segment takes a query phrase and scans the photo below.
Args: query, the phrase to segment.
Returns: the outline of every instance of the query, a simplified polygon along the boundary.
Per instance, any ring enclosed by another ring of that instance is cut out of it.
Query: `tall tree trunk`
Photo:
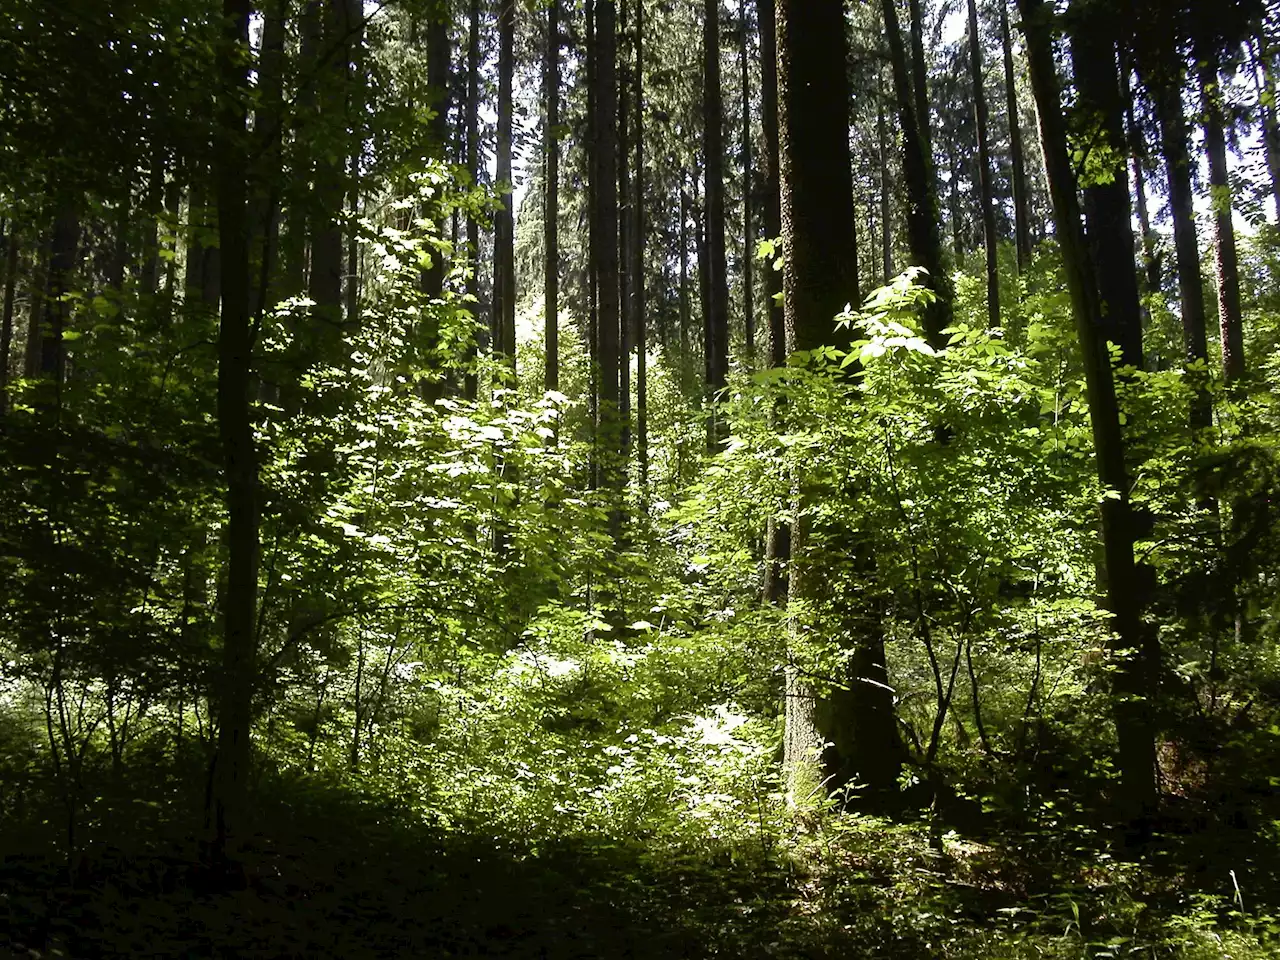
[[[19,270],[19,259],[20,245],[18,231],[11,221],[5,236],[5,278],[2,313],[0,313],[0,420],[7,415],[17,278]]]
[[[849,95],[844,4],[839,0],[781,0],[777,6],[778,78],[783,241],[785,250],[784,306],[789,350],[808,350],[832,342],[834,317],[845,307],[854,284],[853,233],[854,203],[848,148]],[[798,803],[817,791],[829,775],[838,787],[855,779],[867,784],[872,794],[886,795],[895,790],[900,761],[892,695],[885,681],[883,634],[878,616],[857,619],[872,625],[859,628],[840,678],[843,686],[820,700],[792,662],[786,670],[786,723],[784,763],[791,799]],[[867,544],[845,529],[814,529],[804,477],[798,477],[791,545],[790,598],[798,607],[819,606],[827,599],[816,536],[823,534],[848,542],[866,572],[874,565]]]
[[[635,110],[635,140],[636,152],[633,194],[634,211],[632,219],[634,234],[631,245],[633,261],[632,284],[635,343],[637,349],[636,396],[637,456],[642,493],[647,484],[649,465],[648,441],[647,326],[647,294],[645,276],[645,258],[647,235],[645,202],[646,194],[644,135],[644,0],[636,0],[634,96]]]
[[[879,166],[879,202],[882,245],[881,249],[882,261],[882,284],[887,285],[893,276],[893,255],[892,250],[893,236],[888,136],[885,114],[885,96],[882,70],[877,69],[877,124],[876,128]]]
[[[441,4],[427,12],[427,81],[435,113],[429,124],[430,148],[433,158],[443,163],[448,161],[451,55],[449,12],[447,5]],[[440,311],[435,305],[443,297],[446,272],[445,256],[442,250],[432,249],[430,253],[430,264],[421,274],[421,288],[429,303],[423,315],[418,344],[425,366],[433,375],[421,381],[421,396],[431,402],[443,395],[445,384],[440,377],[442,364],[440,354]],[[443,224],[433,224],[433,234],[443,235]]]
[[[315,354],[309,358],[312,362],[332,358],[342,341],[342,273],[344,256],[341,216],[346,184],[344,169],[349,152],[344,146],[339,149],[320,149],[315,158],[313,200],[311,207],[309,297],[314,303],[312,318],[315,331]],[[345,87],[347,79],[348,43],[343,0],[313,0],[314,15],[323,21],[323,48],[316,66],[327,75],[317,77],[318,99],[323,123],[333,129],[341,129],[336,122],[346,113]]]
[[[739,0],[741,28],[741,104],[743,159],[743,264],[742,269],[745,351],[748,370],[754,367],[756,330],[754,304],[754,243],[752,197],[752,182],[753,162],[749,65],[750,59],[750,32],[747,0]]]
[[[1145,78],[1154,98],[1169,189],[1169,198],[1175,245],[1180,306],[1184,339],[1185,359],[1188,364],[1207,363],[1206,310],[1204,300],[1198,239],[1195,221],[1191,158],[1188,141],[1188,133],[1182,102],[1184,71],[1178,52],[1169,46],[1153,73]],[[1192,403],[1191,422],[1197,428],[1207,428],[1212,422],[1211,403],[1204,375],[1200,374],[1192,380],[1196,395]]]
[[[55,219],[50,257],[43,298],[43,320],[40,333],[39,372],[42,377],[59,385],[64,381],[66,364],[64,332],[70,306],[63,296],[69,291],[80,243],[81,224],[78,212],[68,202]]]
[[[721,438],[723,427],[716,412],[715,395],[727,384],[728,366],[728,289],[725,223],[723,120],[720,53],[719,0],[705,0],[703,31],[703,109],[705,180],[705,235],[708,276],[708,310],[704,317],[706,350],[706,384],[709,401],[708,448],[713,450]]]
[[[495,237],[494,242],[493,353],[507,365],[513,378],[516,370],[515,313],[514,213],[514,192],[507,192],[502,197],[499,209],[494,214]],[[514,44],[516,0],[499,0],[499,46],[496,172],[499,189],[511,191],[512,185]]]
[[[930,171],[934,168],[932,148],[931,113],[928,94],[928,69],[924,41],[924,0],[909,0],[908,7],[912,69],[911,86],[914,94],[915,114],[922,146]]]
[[[1163,286],[1163,277],[1156,244],[1156,235],[1152,227],[1148,203],[1145,176],[1148,158],[1146,139],[1135,115],[1129,77],[1130,69],[1128,64],[1122,60],[1119,73],[1121,102],[1125,105],[1125,124],[1132,164],[1136,213],[1138,218],[1143,250],[1143,273],[1148,293],[1160,292]]]
[[[558,314],[559,292],[559,163],[560,33],[559,16],[560,0],[549,0],[544,71],[544,98],[546,114],[544,140],[544,244],[546,261],[544,283],[545,390],[559,391],[559,337]]]
[[[689,330],[691,319],[691,307],[689,285],[689,221],[692,214],[687,187],[688,179],[688,172],[682,170],[680,192],[680,249],[679,256],[680,284],[678,360],[682,393],[686,396],[690,393],[687,372],[689,365]]]
[[[270,276],[276,266],[275,261],[278,255],[280,222],[279,212],[281,188],[284,181],[282,136],[286,33],[286,21],[279,4],[263,4],[263,28],[261,50],[257,71],[259,98],[254,120],[254,148],[259,157],[258,165],[261,175],[250,202],[249,216],[253,237],[251,252],[251,266],[256,259],[257,270],[251,273],[250,309],[260,318],[274,302]]]
[[[766,239],[774,242],[782,234],[781,217],[778,100],[778,68],[775,0],[757,0],[757,16],[759,23],[762,87],[761,91],[766,181],[764,194],[763,227]],[[785,604],[787,597],[787,572],[790,555],[791,527],[777,516],[767,520],[763,593],[765,601],[778,606]],[[782,273],[773,268],[773,257],[764,263],[769,366],[778,370],[786,365],[787,354],[785,321],[782,303]]]
[[[1128,496],[1129,487],[1124,445],[1112,371],[1101,330],[1103,310],[1088,245],[1082,228],[1075,172],[1069,156],[1050,30],[1052,7],[1039,0],[1018,0],[1026,42],[1030,76],[1037,106],[1042,149],[1070,297],[1083,359],[1099,481],[1108,495],[1101,500],[1102,535],[1106,581],[1106,606],[1111,615],[1117,649],[1138,652],[1121,660],[1115,673],[1113,708],[1118,738],[1123,804],[1129,818],[1140,823],[1155,810],[1157,797],[1155,747],[1150,698],[1160,652],[1153,632],[1143,627],[1144,593],[1134,555],[1134,527]]]
[[[885,31],[888,41],[903,140],[903,170],[907,185],[907,230],[912,262],[927,271],[929,285],[935,293],[935,302],[924,312],[925,328],[931,343],[938,348],[946,346],[942,331],[950,325],[952,318],[952,287],[943,263],[937,211],[936,179],[929,147],[927,109],[919,110],[919,100],[913,93],[895,0],[882,0]]]
[[[214,161],[223,280],[218,345],[218,382],[217,409],[228,516],[226,531],[227,553],[226,584],[223,597],[223,670],[218,690],[219,731],[213,788],[217,851],[225,855],[227,840],[242,823],[251,756],[252,698],[257,676],[258,478],[250,402],[251,375],[250,260],[248,242],[246,170],[247,166],[245,102],[248,86],[250,0],[222,0],[227,32],[218,48],[220,82]]]
[[[616,539],[621,531],[620,497],[624,481],[621,446],[619,358],[620,348],[619,252],[618,237],[618,181],[616,5],[613,0],[595,0],[594,47],[595,74],[593,87],[595,114],[592,187],[595,197],[597,229],[593,232],[591,254],[597,278],[598,354],[599,399],[597,441],[602,485],[613,499],[610,512],[610,532]]]
[[[479,121],[480,39],[480,0],[470,0],[467,57],[467,93],[465,110],[467,166],[472,184],[478,185],[480,164]],[[480,244],[479,221],[473,213],[467,220],[467,241],[470,258],[474,266],[466,283],[472,310],[478,310],[480,262]],[[473,320],[470,334],[467,340],[468,358],[467,371],[464,377],[464,398],[474,402],[478,395],[478,377],[474,366],[477,352],[476,343],[479,333],[479,325]]]
[[[1102,334],[1105,341],[1120,346],[1120,365],[1143,369],[1141,301],[1137,283],[1136,258],[1127,167],[1124,117],[1117,68],[1117,54],[1112,32],[1113,15],[1105,11],[1078,22],[1070,40],[1075,85],[1079,93],[1079,108],[1089,119],[1089,129],[1097,131],[1094,151],[1109,161],[1110,182],[1092,182],[1084,188],[1084,205],[1090,245],[1102,304]]]
[[[1019,270],[1023,271],[1029,266],[1032,253],[1030,231],[1029,203],[1024,146],[1017,97],[1011,31],[1008,17],[1007,0],[999,0],[1006,106],[1010,136],[1011,178],[1015,219],[1015,240]]]
[[[1255,43],[1250,44],[1254,64],[1252,69],[1262,125],[1262,140],[1271,182],[1271,191],[1276,211],[1277,220],[1280,221],[1280,123],[1271,54],[1267,40],[1264,26],[1260,26]]]
[[[1220,81],[1216,66],[1216,58],[1206,57],[1201,59],[1200,82],[1204,114],[1205,144],[1209,162],[1211,200],[1214,214],[1214,246],[1223,369],[1227,382],[1238,380],[1245,372],[1239,271],[1233,223],[1231,189],[1229,181]]]
[[[981,42],[976,0],[968,0],[968,24],[971,78],[973,89],[974,109],[979,156],[979,186],[986,258],[988,315],[990,324],[994,327],[1000,326],[1000,303],[998,241],[993,180],[988,132],[988,112],[985,89]]]
[[[633,91],[624,43],[618,49],[621,68],[618,87],[618,106],[619,128],[618,136],[619,190],[619,271],[620,321],[619,378],[620,394],[619,411],[624,462],[629,462],[632,444],[631,363],[633,331],[633,284],[631,247],[633,239],[634,210],[630,164],[631,130],[631,99]],[[621,0],[619,28],[621,39],[625,41],[629,20],[629,6],[627,0]]]

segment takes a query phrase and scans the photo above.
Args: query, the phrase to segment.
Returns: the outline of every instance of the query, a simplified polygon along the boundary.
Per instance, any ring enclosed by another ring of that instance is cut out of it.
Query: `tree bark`
[[[1011,31],[1008,17],[1007,0],[999,0],[1006,104],[1010,134],[1011,180],[1015,219],[1015,240],[1019,270],[1023,271],[1030,265],[1032,253],[1030,230],[1028,183],[1026,174],[1025,153],[1017,97]]]
[[[472,185],[479,185],[480,149],[479,112],[480,48],[480,0],[470,0],[467,57],[467,99],[465,112],[467,165]],[[470,310],[478,312],[480,261],[480,243],[479,220],[472,214],[467,220],[467,241],[470,258],[474,266],[467,281],[467,293],[470,299]],[[475,401],[478,395],[478,377],[475,367],[479,326],[473,319],[471,333],[467,340],[468,362],[464,380],[464,399]]]
[[[993,180],[988,132],[988,110],[986,100],[982,54],[976,0],[968,0],[968,23],[971,79],[973,87],[974,109],[979,156],[979,186],[987,272],[987,294],[989,323],[993,327],[1000,326],[1000,303],[998,241]]]
[[[8,411],[8,400],[17,278],[19,270],[19,260],[20,244],[16,227],[10,222],[5,238],[6,255],[5,260],[5,280],[2,313],[0,313],[0,419],[4,418]]]
[[[225,856],[228,839],[242,824],[251,758],[252,698],[257,676],[258,504],[258,476],[251,415],[251,323],[245,139],[250,0],[222,0],[227,32],[218,48],[220,87],[217,106],[215,166],[219,235],[223,274],[218,346],[217,416],[222,449],[226,504],[227,573],[223,601],[223,648],[222,673],[218,691],[219,731],[213,795],[217,851]]]
[[[741,28],[741,100],[743,167],[743,251],[742,272],[745,348],[746,361],[748,369],[754,368],[756,331],[754,302],[754,244],[752,194],[753,161],[749,64],[750,58],[750,32],[747,0],[739,0]]]
[[[646,196],[644,114],[644,0],[636,0],[634,96],[635,110],[635,170],[633,184],[633,236],[631,244],[634,339],[637,352],[636,367],[636,400],[637,458],[642,492],[647,485],[649,466],[648,438],[647,329],[647,293],[645,277],[645,258],[647,235],[645,202]]]
[[[597,229],[593,232],[591,254],[597,278],[598,356],[599,398],[597,426],[597,445],[602,486],[614,500],[610,512],[610,531],[616,540],[621,528],[620,496],[624,479],[621,444],[619,363],[620,329],[618,216],[618,182],[616,5],[613,0],[595,0],[594,47],[595,81],[593,85],[595,113],[592,187],[595,197]]]
[[[559,16],[560,0],[549,0],[544,70],[544,98],[546,115],[544,141],[544,232],[545,264],[544,289],[545,390],[559,391],[559,337],[558,314],[559,290],[559,164],[560,34]]]
[[[502,195],[499,209],[494,214],[494,230],[493,354],[507,366],[513,379],[516,371],[514,227],[514,193],[508,192]],[[499,15],[499,45],[496,173],[499,189],[510,191],[512,187],[514,44],[516,0],[500,0]]]
[[[942,332],[952,322],[952,287],[943,263],[937,211],[936,179],[929,147],[927,110],[919,110],[919,98],[913,93],[895,0],[882,0],[885,31],[888,41],[903,140],[903,170],[907,188],[907,218],[908,240],[913,264],[927,270],[929,287],[935,292],[935,301],[924,313],[926,335],[936,348],[946,347]]]
[[[1231,189],[1229,181],[1220,81],[1215,58],[1202,58],[1200,72],[1200,82],[1204,116],[1205,141],[1209,164],[1211,201],[1214,217],[1214,250],[1224,378],[1230,383],[1244,377],[1245,367],[1239,270],[1233,222]]]
[[[1087,183],[1083,191],[1088,234],[1102,305],[1102,334],[1105,341],[1120,347],[1120,365],[1142,370],[1143,358],[1141,301],[1137,283],[1136,258],[1127,167],[1123,104],[1121,97],[1111,13],[1105,12],[1078,22],[1070,41],[1074,77],[1079,96],[1079,109],[1086,117],[1095,152],[1110,160],[1110,181]]]
[[[721,438],[724,426],[716,412],[716,394],[727,384],[728,366],[728,286],[725,230],[724,161],[719,18],[719,0],[705,0],[703,30],[703,135],[705,186],[705,235],[708,278],[708,310],[704,317],[706,350],[706,386],[710,415],[708,419],[708,449],[715,449]]]
[[[855,281],[852,178],[848,157],[849,94],[844,4],[839,0],[781,0],[777,7],[778,79],[783,240],[785,249],[784,306],[789,350],[806,351],[833,341],[833,319],[847,304]],[[900,759],[892,695],[882,678],[884,667],[883,634],[878,618],[874,622],[855,639],[839,684],[827,697],[819,698],[793,661],[787,666],[784,764],[791,801],[800,803],[830,777],[837,787],[858,779],[875,795],[885,796],[895,790]],[[796,479],[796,508],[790,548],[790,600],[796,607],[792,630],[801,631],[800,610],[823,605],[826,579],[820,575],[818,537],[825,532],[847,539],[848,530],[815,531],[804,477]],[[859,565],[869,572],[874,563],[863,537],[852,535]],[[818,754],[816,747],[827,740],[833,747]]]
[[[1169,199],[1175,245],[1178,286],[1186,362],[1190,365],[1207,363],[1206,317],[1197,231],[1195,222],[1191,156],[1189,151],[1187,126],[1182,106],[1183,67],[1176,51],[1168,49],[1153,73],[1149,73],[1146,79],[1154,98],[1169,189]],[[1193,426],[1202,430],[1212,424],[1212,411],[1204,372],[1192,378],[1196,396],[1192,403],[1191,420]]]
[[[1157,796],[1155,747],[1150,696],[1159,656],[1155,635],[1143,626],[1144,593],[1134,555],[1134,528],[1128,496],[1129,482],[1113,376],[1101,330],[1103,307],[1081,219],[1075,172],[1069,156],[1050,30],[1052,7],[1039,0],[1018,0],[1039,124],[1042,149],[1062,256],[1083,361],[1099,481],[1106,495],[1101,501],[1106,607],[1112,618],[1116,649],[1137,652],[1121,659],[1114,680],[1113,710],[1118,738],[1123,806],[1127,816],[1141,826],[1155,809]]]
[[[879,177],[880,192],[879,203],[882,246],[882,284],[887,285],[893,276],[893,254],[892,249],[893,235],[888,135],[885,114],[885,96],[882,70],[877,69],[877,132],[878,158],[880,166]]]

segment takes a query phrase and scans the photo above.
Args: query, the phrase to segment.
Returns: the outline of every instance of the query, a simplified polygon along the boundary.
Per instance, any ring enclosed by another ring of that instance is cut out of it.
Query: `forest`
[[[0,0],[0,955],[26,958],[187,957],[869,958],[1258,960],[1280,952],[1280,1],[1225,0]]]

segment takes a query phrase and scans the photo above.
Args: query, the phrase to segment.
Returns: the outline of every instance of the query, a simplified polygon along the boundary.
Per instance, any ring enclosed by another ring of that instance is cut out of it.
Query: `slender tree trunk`
[[[599,398],[597,439],[602,486],[614,500],[610,512],[610,531],[616,540],[621,531],[620,495],[623,485],[620,410],[620,323],[618,217],[618,181],[616,5],[613,0],[595,0],[594,47],[595,75],[593,87],[595,106],[593,191],[595,195],[597,229],[593,232],[591,253],[597,278]]]
[[[1010,135],[1011,179],[1015,218],[1015,240],[1019,270],[1023,271],[1029,266],[1032,254],[1030,231],[1029,202],[1024,147],[1016,89],[1012,41],[1007,8],[1008,0],[999,0],[1006,104]]]
[[[1018,0],[1026,42],[1030,76],[1037,106],[1042,150],[1084,367],[1099,481],[1109,495],[1101,500],[1102,534],[1106,581],[1106,606],[1112,616],[1117,648],[1138,653],[1121,660],[1114,675],[1114,713],[1119,745],[1121,780],[1127,816],[1141,824],[1155,809],[1157,796],[1154,730],[1150,714],[1152,684],[1160,654],[1153,632],[1143,627],[1144,594],[1133,548],[1134,527],[1128,498],[1129,482],[1125,464],[1125,451],[1111,367],[1101,332],[1103,310],[1088,245],[1082,228],[1075,172],[1069,156],[1050,30],[1052,7],[1039,0]]]
[[[545,192],[544,225],[545,269],[544,290],[545,390],[559,391],[559,337],[558,314],[559,292],[559,161],[560,33],[559,16],[560,0],[550,0],[547,24],[547,39],[544,68],[544,96],[546,115],[544,139],[544,188]]]
[[[342,275],[344,256],[341,216],[345,192],[344,169],[349,152],[344,146],[339,149],[321,149],[316,154],[311,212],[309,295],[314,304],[312,318],[316,339],[316,360],[332,358],[342,341]],[[325,123],[337,128],[336,121],[346,113],[345,93],[349,45],[341,0],[315,0],[315,15],[323,21],[323,51],[315,66],[327,75],[317,77],[319,110]]]
[[[508,192],[503,195],[499,209],[494,214],[495,238],[494,244],[493,351],[508,367],[513,378],[516,370],[515,312],[514,215],[514,193]],[[514,47],[516,0],[500,0],[499,15],[499,47],[496,176],[501,189],[510,190],[512,186]]]
[[[218,217],[223,279],[218,344],[218,421],[222,447],[227,511],[227,568],[223,602],[223,660],[218,702],[219,732],[213,796],[218,854],[225,854],[228,837],[238,829],[243,817],[251,756],[252,697],[257,674],[258,504],[258,477],[250,406],[251,360],[250,292],[245,139],[250,0],[222,0],[227,32],[219,47],[220,82],[215,157]]]
[[[621,72],[618,85],[618,103],[619,221],[618,226],[619,248],[620,343],[619,358],[620,418],[624,464],[630,461],[632,443],[631,355],[633,348],[634,316],[632,243],[634,239],[634,206],[630,165],[632,137],[631,126],[631,99],[633,91],[624,44],[620,44],[618,50]],[[620,38],[624,41],[629,21],[629,6],[627,0],[621,0],[619,11]]]
[[[1111,30],[1112,14],[1105,12],[1079,22],[1071,37],[1071,52],[1075,84],[1079,94],[1079,109],[1089,115],[1090,129],[1098,130],[1094,151],[1110,161],[1110,183],[1093,182],[1084,188],[1084,205],[1090,246],[1103,309],[1101,322],[1103,339],[1120,347],[1120,364],[1140,370],[1143,366],[1142,319],[1127,168],[1123,105],[1120,93],[1116,48]]]
[[[78,212],[68,203],[58,215],[54,224],[53,237],[43,300],[43,320],[40,339],[39,372],[44,378],[60,385],[65,377],[66,364],[64,331],[70,308],[63,295],[69,291],[80,243],[81,224]]]
[[[6,256],[5,279],[2,313],[0,317],[0,420],[7,415],[16,292],[19,263],[20,242],[16,228],[11,222],[5,237]]]
[[[687,172],[682,172],[680,194],[680,261],[679,348],[679,358],[680,384],[683,392],[687,397],[689,390],[687,371],[689,364],[689,330],[691,318],[689,283],[689,223],[691,212],[687,186],[688,176]]]
[[[1265,27],[1259,27],[1256,44],[1251,44],[1254,62],[1253,73],[1261,117],[1263,134],[1262,138],[1271,184],[1271,191],[1276,211],[1277,220],[1280,221],[1280,124],[1271,56],[1265,33]]]
[[[1245,372],[1239,271],[1233,223],[1231,189],[1229,181],[1220,81],[1214,58],[1204,58],[1201,65],[1200,82],[1204,114],[1205,144],[1209,162],[1211,199],[1214,217],[1214,246],[1223,369],[1227,382],[1238,380]]]
[[[894,275],[892,246],[893,228],[892,224],[888,134],[885,113],[885,96],[882,70],[877,69],[877,135],[880,191],[879,202],[882,245],[881,249],[882,261],[882,283],[887,285]]]
[[[1191,158],[1188,141],[1188,132],[1182,104],[1183,68],[1175,52],[1166,53],[1154,83],[1148,77],[1148,87],[1153,90],[1169,189],[1169,198],[1175,245],[1179,296],[1187,364],[1207,363],[1206,310],[1204,300],[1199,248],[1195,221]],[[1191,419],[1193,426],[1203,429],[1211,425],[1212,409],[1204,374],[1195,377],[1193,383],[1196,393],[1192,406]]]
[[[928,94],[928,64],[926,58],[924,40],[924,0],[909,0],[908,8],[911,49],[911,64],[912,68],[911,85],[914,94],[915,114],[921,145],[930,170],[934,168],[932,150],[931,112]]]
[[[642,492],[647,485],[649,465],[648,441],[647,326],[647,294],[645,276],[645,258],[647,235],[645,202],[646,192],[644,133],[644,0],[636,0],[634,96],[635,110],[635,140],[636,152],[633,194],[634,211],[632,219],[634,232],[631,247],[633,261],[632,270],[633,314],[637,354],[636,391],[637,457]]]
[[[942,331],[952,323],[952,295],[951,282],[943,263],[937,211],[936,179],[929,147],[927,109],[919,110],[919,98],[913,93],[895,0],[883,0],[882,5],[886,37],[888,41],[903,140],[903,170],[907,185],[907,229],[912,262],[928,271],[928,284],[935,292],[935,301],[925,312],[926,333],[935,347],[946,346]]]
[[[764,194],[763,225],[766,239],[775,240],[781,236],[780,175],[777,73],[778,68],[775,0],[756,0],[760,35],[762,87],[761,91],[766,181]],[[776,606],[785,605],[787,598],[787,572],[789,564],[791,531],[789,525],[776,516],[767,520],[763,592],[764,600]],[[769,366],[776,369],[785,367],[787,356],[785,319],[782,303],[782,273],[774,269],[771,257],[764,265]]]
[[[743,159],[743,264],[742,268],[745,350],[748,370],[754,367],[756,330],[754,303],[754,243],[752,197],[752,180],[753,162],[749,63],[750,59],[750,32],[747,0],[739,0],[741,27],[741,104]]]
[[[714,449],[721,438],[723,427],[716,412],[715,395],[727,384],[728,366],[728,287],[725,230],[724,161],[719,18],[719,0],[704,0],[703,65],[703,106],[705,181],[705,236],[708,273],[708,310],[704,317],[706,332],[706,385],[710,409],[708,421],[708,449]]]
[[[1148,292],[1160,292],[1163,286],[1163,277],[1156,245],[1156,235],[1152,228],[1147,197],[1145,174],[1148,158],[1146,139],[1137,121],[1133,107],[1134,98],[1131,91],[1129,75],[1129,65],[1122,60],[1119,73],[1121,102],[1125,105],[1125,123],[1134,179],[1134,196],[1143,249],[1143,272]]]
[[[777,7],[778,83],[783,238],[785,250],[784,306],[789,350],[806,351],[833,341],[833,319],[843,308],[855,283],[853,187],[847,149],[849,102],[844,4],[839,0],[781,0]],[[857,618],[860,625],[841,678],[846,687],[819,701],[794,662],[786,670],[786,723],[784,764],[791,798],[796,803],[817,792],[828,775],[839,786],[856,778],[882,797],[894,791],[901,762],[892,695],[884,679],[883,633],[878,617]],[[797,606],[795,629],[800,630],[799,609],[822,606],[827,599],[815,537],[822,533],[848,540],[849,530],[815,530],[807,505],[806,480],[799,476],[796,485],[797,502],[791,544],[790,601]],[[865,573],[873,566],[868,545],[855,535],[851,547]],[[829,750],[820,749],[824,740],[833,743]]]
[[[467,61],[466,134],[467,167],[472,184],[479,184],[480,151],[479,135],[480,23],[480,0],[470,0]],[[471,299],[472,311],[477,309],[479,293],[480,253],[479,220],[472,214],[467,221],[467,241],[470,258],[474,265],[467,282],[467,293]],[[479,335],[479,326],[473,321],[470,335],[467,342],[468,356],[467,370],[464,377],[464,398],[474,402],[478,395],[478,378],[475,368],[477,351],[476,342]]]
[[[973,88],[975,123],[978,146],[979,184],[987,273],[988,322],[994,327],[1000,326],[1000,302],[998,240],[993,180],[988,132],[988,109],[986,101],[981,41],[976,0],[968,0],[968,23],[971,77]]]

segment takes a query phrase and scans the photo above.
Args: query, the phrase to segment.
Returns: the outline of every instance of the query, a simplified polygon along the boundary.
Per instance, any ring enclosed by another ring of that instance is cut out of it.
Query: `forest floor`
[[[946,833],[941,854],[930,850],[924,825],[825,815],[785,850],[765,836],[753,846],[576,836],[541,844],[486,836],[477,828],[445,830],[340,789],[293,783],[266,792],[232,870],[215,878],[198,854],[199,822],[178,812],[198,809],[198,798],[159,792],[140,798],[136,785],[114,798],[105,792],[82,814],[77,854],[70,863],[57,850],[57,807],[24,805],[30,817],[0,810],[0,957],[136,958],[141,957],[315,958],[396,957],[660,958],[1199,957],[1234,958],[1280,956],[1261,939],[1280,930],[1253,902],[1246,920],[1240,888],[1274,903],[1273,859],[1246,830],[1181,840],[1141,863],[1112,857],[1099,844],[1084,856],[1079,834],[978,840]]]

